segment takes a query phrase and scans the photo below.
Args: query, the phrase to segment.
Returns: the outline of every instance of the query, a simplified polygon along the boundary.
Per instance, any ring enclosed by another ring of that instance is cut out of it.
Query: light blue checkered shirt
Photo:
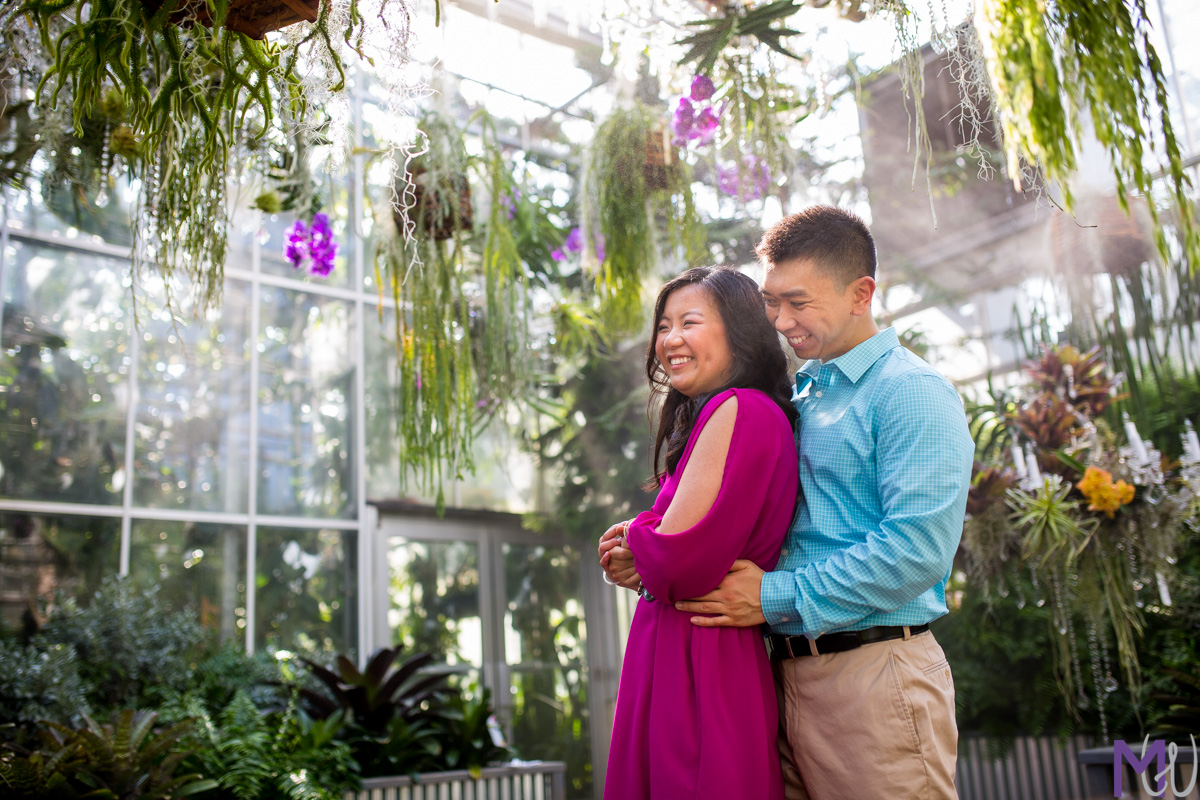
[[[808,361],[797,374],[797,390],[793,399],[800,415],[797,440],[802,497],[776,570],[764,576],[760,593],[763,611],[773,633],[817,635],[880,625],[921,625],[946,613],[945,585],[961,535],[974,450],[960,397],[952,384],[916,355],[900,346],[894,329],[885,329],[841,356],[825,363]]]

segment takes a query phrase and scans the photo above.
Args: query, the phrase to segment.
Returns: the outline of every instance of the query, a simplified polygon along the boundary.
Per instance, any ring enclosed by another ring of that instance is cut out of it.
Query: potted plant
[[[407,174],[400,174],[394,187],[393,218],[400,233],[414,232],[419,238],[431,238],[436,241],[445,241],[472,229],[474,217],[468,173],[470,161],[466,151],[462,132],[448,116],[437,112],[428,112],[422,115],[418,126],[422,132],[425,150],[408,165]]]

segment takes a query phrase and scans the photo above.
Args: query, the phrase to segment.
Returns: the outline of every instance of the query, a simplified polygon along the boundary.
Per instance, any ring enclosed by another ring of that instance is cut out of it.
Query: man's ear
[[[851,283],[849,288],[852,296],[852,306],[851,313],[857,317],[871,313],[872,301],[876,287],[876,283],[874,279],[868,276],[862,276]]]

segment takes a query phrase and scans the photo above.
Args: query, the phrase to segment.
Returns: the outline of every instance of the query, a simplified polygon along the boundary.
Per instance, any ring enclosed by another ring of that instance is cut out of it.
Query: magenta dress
[[[645,589],[656,599],[640,599],[630,628],[620,682],[605,787],[606,800],[777,800],[784,795],[778,754],[776,694],[760,628],[699,628],[690,623],[691,614],[676,611],[673,601],[697,597],[715,588],[736,559],[749,559],[768,572],[774,567],[792,518],[798,483],[798,462],[788,418],[763,392],[747,389],[734,389],[718,394],[703,408],[676,471],[665,479],[651,510],[640,514],[629,527],[628,540]],[[668,536],[657,532],[701,430],[721,403],[736,393],[738,411],[720,490],[711,510],[696,527]]]

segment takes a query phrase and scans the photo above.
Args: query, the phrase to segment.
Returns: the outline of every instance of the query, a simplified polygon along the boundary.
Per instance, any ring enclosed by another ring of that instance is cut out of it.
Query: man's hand
[[[624,536],[630,522],[626,521],[610,527],[600,538],[598,548],[599,563],[610,581],[635,592],[641,585],[640,575],[636,571],[633,555]]]
[[[763,571],[749,560],[737,560],[732,565],[730,571],[717,588],[707,594],[692,600],[676,602],[675,607],[684,612],[718,615],[703,617],[691,617],[691,623],[701,627],[749,627],[761,624],[766,621],[761,609],[760,593]]]

